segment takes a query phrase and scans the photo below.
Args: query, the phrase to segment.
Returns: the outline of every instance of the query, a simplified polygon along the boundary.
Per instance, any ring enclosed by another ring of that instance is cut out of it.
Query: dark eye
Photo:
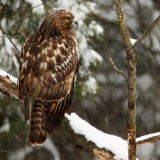
[[[72,17],[66,17],[67,20],[71,21],[72,19]]]

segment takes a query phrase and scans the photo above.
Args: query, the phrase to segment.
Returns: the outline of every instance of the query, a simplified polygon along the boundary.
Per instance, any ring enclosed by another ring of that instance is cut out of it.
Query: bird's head
[[[41,26],[44,28],[45,28],[45,33],[46,31],[48,36],[49,33],[66,34],[71,31],[74,26],[79,24],[75,21],[74,22],[74,17],[72,13],[67,10],[63,9],[53,9],[46,17],[43,22]]]

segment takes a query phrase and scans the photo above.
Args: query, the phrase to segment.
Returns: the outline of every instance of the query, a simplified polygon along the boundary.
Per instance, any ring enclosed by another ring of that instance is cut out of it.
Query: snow
[[[8,76],[11,81],[16,84],[17,84],[18,79],[14,77],[8,73],[2,70],[0,70],[0,76],[4,76],[4,77]]]
[[[41,14],[45,13],[44,7],[42,1],[40,0],[26,0],[29,4],[30,2],[33,8],[33,13]],[[34,7],[35,7],[35,8],[34,9]]]
[[[114,158],[117,160],[123,159],[124,160],[128,160],[128,150],[127,141],[126,141],[119,137],[113,135],[107,134],[99,130],[92,126],[88,123],[80,118],[74,113],[71,113],[71,115],[65,114],[65,116],[69,121],[70,124],[72,128],[76,134],[84,135],[87,140],[87,141],[91,141],[96,144],[99,148],[104,148],[107,150],[111,151],[115,156]]]
[[[131,44],[134,45],[136,43],[137,39],[134,39],[130,38]]]
[[[160,132],[155,132],[157,133],[150,134],[143,136],[142,136],[138,138],[136,138],[136,142],[137,142],[147,139],[151,137],[160,136]]]
[[[89,67],[91,63],[95,65],[96,65],[97,61],[100,62],[102,61],[102,57],[95,51],[92,49],[85,49],[85,52],[82,52],[86,54],[83,54],[83,65],[88,68]]]
[[[90,76],[91,77],[87,78],[89,79],[84,82],[84,87],[85,87],[83,91],[82,90],[82,94],[84,97],[87,93],[87,91],[93,94],[96,94],[98,87],[97,83],[95,79],[96,78],[94,78]]]
[[[99,35],[103,33],[104,31],[102,27],[98,24],[97,25],[96,21],[93,20],[89,25],[89,27],[88,25],[89,29],[88,32],[89,30],[89,35],[92,36],[94,36],[94,34],[98,34]]]
[[[152,86],[154,82],[154,81],[150,74],[144,74],[140,76],[137,78],[137,84],[139,88],[141,88],[145,93],[151,86],[152,88]]]
[[[0,129],[0,133],[3,132],[8,132],[10,128],[9,120],[7,118],[4,120],[4,124],[3,124]]]

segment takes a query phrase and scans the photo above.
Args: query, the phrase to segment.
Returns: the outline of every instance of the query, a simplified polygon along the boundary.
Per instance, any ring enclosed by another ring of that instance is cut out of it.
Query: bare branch
[[[120,74],[124,77],[128,79],[128,76],[122,71],[116,67],[112,59],[110,54],[107,54],[107,57],[111,64],[113,68],[116,72]]]
[[[128,29],[126,25],[124,11],[122,7],[122,0],[115,0],[116,9],[118,21],[120,26],[120,29],[124,44],[126,52],[127,58],[128,79],[128,103],[127,122],[127,126],[128,140],[127,138],[128,144],[128,148],[129,160],[136,160],[136,63],[134,49],[131,43],[129,34]]]
[[[152,23],[144,33],[135,43],[134,46],[136,46],[140,45],[145,38],[149,35],[158,23],[160,20],[160,14]]]

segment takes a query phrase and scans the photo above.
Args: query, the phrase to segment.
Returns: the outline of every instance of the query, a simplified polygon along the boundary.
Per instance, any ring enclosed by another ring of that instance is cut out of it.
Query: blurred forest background
[[[26,38],[38,29],[46,13],[54,7],[66,8],[72,11],[76,19],[79,23],[79,27],[74,31],[77,37],[80,54],[80,71],[76,85],[74,99],[73,103],[69,111],[77,113],[80,117],[99,129],[103,131],[126,139],[126,123],[127,101],[127,83],[126,79],[114,71],[106,55],[110,53],[116,66],[127,73],[126,62],[126,56],[120,31],[113,0],[47,0],[0,0],[0,69],[4,70],[14,76],[18,77],[19,63],[19,55],[22,45]],[[14,98],[7,98],[0,94],[0,160],[22,160],[25,156],[27,160],[74,160],[90,160],[94,159],[86,153],[76,149],[75,146],[64,137],[56,132],[48,139],[43,147],[31,147],[27,142],[28,124],[24,123],[23,108]],[[158,24],[152,33],[145,39],[141,45],[135,48],[137,64],[137,137],[147,134],[160,131],[160,78],[159,74],[160,66],[160,24]],[[141,36],[151,23],[160,13],[160,0],[124,0],[124,5],[126,20],[130,33],[130,37],[136,39]],[[137,154],[140,160],[160,160],[160,143],[138,146]]]

